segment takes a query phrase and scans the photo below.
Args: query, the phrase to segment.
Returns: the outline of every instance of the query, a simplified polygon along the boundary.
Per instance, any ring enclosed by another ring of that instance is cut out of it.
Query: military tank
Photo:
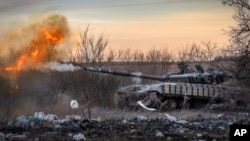
[[[200,107],[209,103],[220,103],[232,98],[232,94],[237,93],[233,89],[227,86],[221,85],[224,82],[233,77],[230,74],[225,72],[212,69],[208,69],[204,71],[203,67],[199,64],[195,65],[195,70],[191,69],[188,69],[188,64],[181,62],[177,64],[180,72],[171,73],[161,76],[141,74],[142,73],[133,73],[100,68],[88,67],[83,68],[87,71],[90,71],[102,73],[106,73],[120,76],[131,77],[161,81],[161,83],[152,84],[144,85],[131,85],[124,87],[120,88],[117,92],[118,97],[118,104],[120,108],[141,106],[145,109],[152,111],[159,110],[164,110],[180,108],[187,108]]]

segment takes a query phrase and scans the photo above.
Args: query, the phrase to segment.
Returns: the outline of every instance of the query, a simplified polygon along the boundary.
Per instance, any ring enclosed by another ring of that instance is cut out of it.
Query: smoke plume
[[[63,72],[68,71],[74,71],[82,69],[78,66],[74,66],[73,64],[61,64],[57,62],[50,62],[46,64],[45,64],[43,68],[46,70],[50,69],[50,70]]]

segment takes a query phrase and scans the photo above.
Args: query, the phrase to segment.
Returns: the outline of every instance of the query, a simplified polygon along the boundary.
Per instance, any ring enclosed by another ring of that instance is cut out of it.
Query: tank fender
[[[147,85],[142,89],[137,92],[145,92],[143,93],[147,92],[148,93],[153,91],[154,92],[158,92],[156,93],[163,94],[164,92],[164,83],[158,83],[160,84]]]

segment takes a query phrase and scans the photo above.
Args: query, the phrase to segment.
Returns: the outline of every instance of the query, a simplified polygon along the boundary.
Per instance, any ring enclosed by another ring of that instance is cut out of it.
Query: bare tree
[[[190,61],[188,57],[188,46],[187,46],[183,47],[183,48],[178,50],[177,60],[180,61],[186,61],[184,62],[189,61]]]
[[[144,62],[145,60],[144,53],[141,51],[137,50],[133,52],[132,57],[132,61],[135,62]]]
[[[106,48],[108,43],[107,39],[104,38],[104,34],[101,34],[96,40],[94,36],[89,36],[89,26],[87,26],[87,27],[84,31],[80,33],[80,43],[78,43],[78,47],[76,52],[78,60],[78,62],[93,63],[91,64],[98,62],[102,62],[104,59],[104,52]]]
[[[208,62],[208,63],[212,61],[219,55],[218,52],[217,48],[217,44],[210,41],[206,42],[202,42],[202,44],[200,45],[196,44],[198,43],[193,43],[191,46],[189,52],[188,50],[188,54],[189,60],[194,61],[204,61]]]
[[[161,60],[161,50],[153,48],[154,49],[149,50],[147,54],[146,55],[146,60],[149,62],[160,62]]]
[[[113,49],[109,49],[109,51],[107,55],[107,59],[106,57],[107,62],[109,62],[110,63],[115,61],[117,56],[116,55]]]
[[[174,55],[169,52],[167,47],[166,47],[162,49],[161,52],[161,60],[160,58],[161,62],[169,62],[175,60],[173,59],[174,57],[172,56]]]
[[[233,18],[237,23],[236,27],[231,27],[229,31],[227,32],[230,37],[231,37],[230,42],[230,46],[229,46],[224,50],[224,54],[229,58],[231,58],[231,60],[230,61],[234,63],[235,69],[234,73],[237,79],[244,79],[248,81],[250,80],[250,29],[250,1],[248,0],[222,0],[223,4],[234,8],[236,12]]]
[[[124,52],[124,61],[127,62],[131,62],[132,60],[132,54],[130,48],[127,48]]]

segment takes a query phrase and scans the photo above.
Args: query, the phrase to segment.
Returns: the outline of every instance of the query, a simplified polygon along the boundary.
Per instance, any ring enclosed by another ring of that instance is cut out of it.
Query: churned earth
[[[7,140],[34,140],[39,141],[46,140],[63,140],[65,141],[70,140],[105,141],[136,141],[140,140],[153,141],[173,141],[177,140],[206,141],[214,141],[229,140],[229,128],[231,124],[250,124],[250,111],[246,108],[236,108],[232,110],[222,109],[213,109],[209,108],[189,110],[180,110],[161,112],[151,112],[140,110],[133,111],[113,109],[92,108],[92,119],[88,119],[84,117],[74,116],[74,115],[64,117],[49,119],[39,119],[39,117],[32,116],[26,117],[19,117],[11,122],[12,121],[5,122],[1,122],[0,127],[0,140],[6,139]],[[27,119],[20,121],[20,119]]]

